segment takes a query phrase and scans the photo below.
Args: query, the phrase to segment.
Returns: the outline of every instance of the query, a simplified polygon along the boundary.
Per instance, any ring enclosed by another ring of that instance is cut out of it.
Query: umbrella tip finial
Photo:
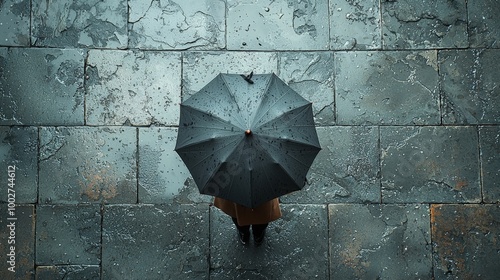
[[[245,129],[245,134],[246,136],[250,136],[252,133],[253,132],[249,129],[247,129],[246,131]]]

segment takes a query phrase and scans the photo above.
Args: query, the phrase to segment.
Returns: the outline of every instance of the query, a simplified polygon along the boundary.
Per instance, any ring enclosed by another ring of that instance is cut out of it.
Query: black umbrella
[[[223,198],[244,206],[252,208],[272,199],[302,188],[305,184],[306,175],[320,148],[312,113],[312,104],[303,98],[289,87],[274,74],[250,75],[220,74],[207,85],[181,104],[178,135],[175,149],[188,168],[201,193]]]

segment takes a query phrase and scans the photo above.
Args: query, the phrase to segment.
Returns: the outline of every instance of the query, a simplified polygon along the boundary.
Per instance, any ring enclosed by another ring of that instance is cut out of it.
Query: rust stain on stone
[[[360,252],[362,248],[361,241],[357,238],[350,241],[351,242],[346,242],[347,246],[342,251],[338,252],[342,259],[342,263],[346,266],[350,267],[353,271],[358,277],[362,277],[364,274],[364,268],[369,267],[370,264],[367,262],[363,262],[360,257]],[[349,236],[353,236],[353,234],[349,234]]]
[[[468,186],[468,182],[465,180],[458,180],[455,185],[455,190],[460,191],[461,191]]]
[[[431,224],[432,238],[435,244],[434,251],[437,257],[437,267],[444,272],[459,275],[465,279],[474,279],[468,266],[467,248],[473,247],[477,246],[475,238],[471,237],[475,234],[488,235],[491,230],[492,223],[495,219],[491,214],[486,207],[478,205],[444,205],[440,204],[431,206]],[[497,245],[496,237],[493,237],[492,242],[493,247]]]
[[[111,199],[117,196],[118,194],[115,177],[109,172],[109,167],[105,167],[105,168],[97,170],[97,169],[88,170],[86,169],[83,173],[83,180],[80,180],[81,194],[87,196],[91,201],[107,200]]]

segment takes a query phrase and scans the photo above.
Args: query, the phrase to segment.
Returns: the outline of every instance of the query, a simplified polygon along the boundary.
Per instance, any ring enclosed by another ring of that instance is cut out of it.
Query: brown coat
[[[227,200],[221,198],[215,197],[214,201],[214,205],[225,213],[232,217],[237,219],[238,225],[242,226],[256,224],[265,224],[275,220],[281,217],[281,212],[278,197],[261,205],[255,208],[248,208]]]

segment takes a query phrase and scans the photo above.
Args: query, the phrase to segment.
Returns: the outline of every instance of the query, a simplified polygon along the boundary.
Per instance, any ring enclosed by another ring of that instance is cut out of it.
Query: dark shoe
[[[263,243],[265,235],[265,230],[261,232],[262,233],[256,234],[254,232],[254,240],[255,246],[259,246]]]
[[[248,245],[250,237],[250,232],[244,232],[238,231],[239,238],[241,243],[244,245]]]

